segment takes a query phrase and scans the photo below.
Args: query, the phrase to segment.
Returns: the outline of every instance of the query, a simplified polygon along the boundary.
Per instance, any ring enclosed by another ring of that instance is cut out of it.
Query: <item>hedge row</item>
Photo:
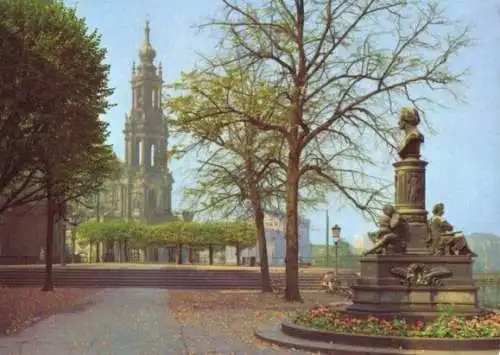
[[[256,233],[254,223],[243,221],[215,221],[203,222],[193,221],[189,222],[183,221],[174,221],[161,224],[151,225],[133,221],[115,220],[100,222],[94,220],[90,220],[80,224],[77,228],[77,234],[80,242],[86,243],[126,241],[129,243],[138,247],[157,246],[162,246],[172,244],[187,244],[200,246],[217,245],[255,245],[256,241]]]

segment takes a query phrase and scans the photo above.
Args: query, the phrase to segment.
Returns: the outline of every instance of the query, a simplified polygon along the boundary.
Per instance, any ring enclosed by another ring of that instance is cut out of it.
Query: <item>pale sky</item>
[[[467,104],[444,110],[436,110],[429,118],[438,134],[426,136],[426,142],[423,148],[423,156],[429,163],[427,171],[427,210],[436,202],[444,202],[447,206],[447,216],[450,222],[465,233],[488,232],[500,235],[500,56],[500,0],[460,0],[453,2],[450,15],[473,24],[472,36],[478,41],[475,46],[463,52],[456,65],[470,67],[470,75],[466,86]],[[193,26],[214,15],[220,3],[216,0],[67,0],[67,4],[77,4],[79,15],[85,17],[90,28],[97,28],[103,36],[103,44],[108,50],[108,61],[111,65],[111,85],[116,88],[112,100],[117,105],[103,118],[110,123],[111,135],[110,140],[119,156],[123,158],[123,132],[124,118],[131,105],[131,92],[129,84],[132,62],[138,60],[137,53],[143,38],[143,27],[147,16],[151,23],[151,41],[157,52],[157,59],[163,63],[164,80],[168,83],[178,80],[182,71],[190,71],[194,66],[197,58],[196,51],[208,54],[214,49],[215,39],[197,31]],[[375,227],[356,212],[335,203],[336,196],[331,193],[329,206],[330,214],[330,226],[337,222],[342,228],[342,237],[351,241]],[[171,165],[175,182],[174,187],[173,206],[176,211],[184,208],[181,202],[183,186],[193,180],[188,171],[195,166],[195,161],[173,161]],[[325,213],[323,209],[306,215],[312,222],[311,238],[313,243],[325,243]],[[392,174],[392,166],[387,166],[388,174]]]

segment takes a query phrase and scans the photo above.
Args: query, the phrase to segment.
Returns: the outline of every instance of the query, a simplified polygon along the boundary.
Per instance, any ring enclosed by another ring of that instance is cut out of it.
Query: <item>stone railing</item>
[[[474,280],[476,284],[479,289],[478,297],[480,302],[483,307],[496,308],[500,308],[500,275],[494,277],[478,277]]]

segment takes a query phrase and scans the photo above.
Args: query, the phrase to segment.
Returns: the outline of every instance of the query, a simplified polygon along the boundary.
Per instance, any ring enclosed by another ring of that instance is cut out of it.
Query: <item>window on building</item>
[[[121,210],[121,217],[125,217],[126,205],[126,199],[125,201],[126,196],[125,191],[126,191],[124,186],[122,184],[120,187],[120,192]]]
[[[152,210],[156,210],[158,206],[157,203],[158,202],[157,197],[156,191],[152,189],[150,189],[149,192],[149,197],[148,195],[149,200],[148,202],[150,207]]]
[[[133,161],[133,165],[137,167],[138,165],[139,167],[140,148],[140,145],[139,140],[140,139],[135,140],[135,148],[132,155]]]
[[[142,90],[141,88],[137,88],[137,96],[136,107],[141,108],[143,107],[143,101]]]
[[[139,145],[138,154],[138,161],[139,165],[142,165],[143,163],[143,155],[144,145],[142,140],[139,140],[138,145]]]
[[[111,201],[113,208],[116,208],[118,201],[118,188],[117,186],[113,186],[112,192],[112,196]]]
[[[155,166],[156,154],[156,145],[154,144],[152,144],[150,148],[150,156],[151,166],[153,167]]]

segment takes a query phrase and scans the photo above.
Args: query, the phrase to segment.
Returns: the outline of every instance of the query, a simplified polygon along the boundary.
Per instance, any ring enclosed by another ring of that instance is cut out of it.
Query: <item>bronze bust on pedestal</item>
[[[404,133],[404,138],[400,145],[399,150],[399,155],[401,159],[405,159],[412,158],[418,159],[420,156],[420,146],[424,141],[424,136],[418,129],[418,125],[420,122],[420,118],[418,112],[415,108],[403,108],[400,113],[399,120],[399,127]]]

